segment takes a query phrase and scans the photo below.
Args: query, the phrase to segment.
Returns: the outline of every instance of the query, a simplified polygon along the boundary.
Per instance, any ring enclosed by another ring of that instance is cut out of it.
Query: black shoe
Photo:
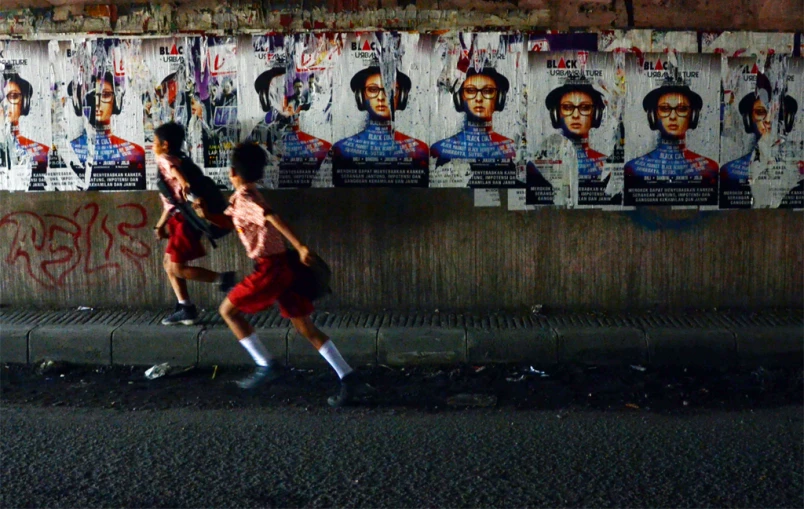
[[[359,384],[356,371],[352,371],[341,379],[340,384],[340,389],[338,394],[330,397],[327,399],[329,405],[336,408],[345,406],[352,402]]]
[[[255,370],[252,374],[245,378],[236,382],[241,389],[252,389],[258,387],[264,383],[276,380],[281,374],[281,368],[278,362],[276,360],[269,362],[268,366],[257,366]]]
[[[223,293],[229,293],[233,289],[236,284],[236,273],[233,271],[228,271],[220,274],[219,283],[219,291]]]
[[[170,315],[161,321],[162,325],[176,325],[180,324],[187,325],[193,325],[197,323],[198,319],[198,312],[195,305],[184,306],[186,305],[177,304],[174,312]]]

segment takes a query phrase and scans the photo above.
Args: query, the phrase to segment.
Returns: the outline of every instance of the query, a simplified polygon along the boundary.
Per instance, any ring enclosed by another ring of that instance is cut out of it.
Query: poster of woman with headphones
[[[198,166],[203,166],[203,138],[201,130],[192,128],[191,120],[194,114],[204,116],[195,86],[195,81],[190,73],[189,56],[193,55],[193,41],[199,38],[176,37],[170,38],[142,39],[140,50],[129,66],[132,91],[137,90],[140,95],[142,104],[142,116],[146,155],[146,167],[149,189],[156,189],[157,168],[152,150],[154,129],[167,122],[174,121],[185,127],[186,135],[186,149]],[[193,110],[193,103],[198,103]]]
[[[801,79],[801,70],[784,58],[770,56],[761,69],[755,58],[730,58],[723,81],[724,97],[724,112],[721,145],[720,194],[720,208],[802,208],[800,187],[804,166],[799,167],[801,156],[801,131],[795,132],[799,107],[796,88]]]
[[[274,188],[332,187],[330,154],[332,130],[332,68],[340,52],[340,35],[319,34],[254,36],[246,47],[241,46],[241,84],[240,99],[243,105],[240,119],[246,139],[259,144],[269,153],[269,163],[264,184]]]
[[[526,66],[525,40],[521,34],[486,33],[462,33],[439,36],[433,56],[433,71],[436,75],[436,101],[432,135],[436,141],[431,145],[430,154],[432,166],[431,187],[464,187],[503,188],[524,187],[524,169],[517,166],[517,151],[524,139],[526,119],[523,89]]]
[[[54,107],[59,117],[54,119],[54,143],[61,159],[57,166],[73,169],[80,181],[79,188],[90,190],[142,190],[146,188],[141,99],[138,93],[127,94],[127,59],[133,41],[114,39],[74,41],[63,54],[58,46],[52,46],[58,51],[50,53],[59,59],[51,65],[63,67],[57,74],[54,99],[61,108]]]
[[[552,205],[576,207],[594,207],[619,208],[622,202],[622,169],[624,154],[622,116],[625,103],[624,70],[612,53],[595,53],[582,50],[549,53],[531,52],[529,56],[528,108],[527,140],[528,138],[526,205]]]
[[[49,77],[45,71],[48,66],[47,44],[40,42],[0,41],[0,116],[0,189],[23,191],[43,191],[47,189],[46,178],[50,147],[50,111],[48,97]]]
[[[720,91],[719,82],[712,76],[721,76],[721,62],[719,56],[711,55],[679,54],[671,52],[626,56],[626,78],[628,86],[628,96],[625,114],[625,205],[703,206],[716,208],[718,203],[718,179]]]
[[[345,46],[338,70],[338,84],[335,88],[335,104],[341,106],[334,112],[335,122],[334,134],[338,140],[332,147],[333,182],[336,187],[386,186],[391,187],[428,187],[429,165],[428,147],[422,139],[426,137],[427,125],[421,120],[429,118],[429,105],[425,99],[429,77],[427,66],[429,51],[421,45],[430,39],[421,39],[419,34],[382,32],[349,34],[345,40]]]

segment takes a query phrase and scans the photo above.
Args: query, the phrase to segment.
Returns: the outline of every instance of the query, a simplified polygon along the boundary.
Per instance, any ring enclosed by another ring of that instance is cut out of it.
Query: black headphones
[[[20,89],[22,95],[21,102],[21,107],[20,116],[27,116],[30,111],[30,108],[33,91],[32,85],[28,81],[24,79],[15,72],[11,72],[7,73],[4,73],[4,79],[6,83],[11,82],[16,83]]]
[[[354,94],[356,105],[359,111],[366,111],[364,91],[365,83],[370,76],[381,73],[379,66],[371,66],[355,73],[350,82],[350,87]],[[398,69],[396,72],[396,83],[399,89],[399,96],[398,100],[392,97],[388,96],[392,111],[401,111],[406,109],[410,91],[412,87],[412,83],[409,77]],[[394,102],[398,103],[394,107]]]
[[[798,107],[797,101],[788,95],[784,95],[781,100],[781,106],[778,120],[783,128],[783,134],[788,134],[793,128]],[[738,104],[738,109],[742,117],[744,130],[750,134],[755,133],[755,126],[751,117],[754,104],[757,99],[756,93],[752,92],[745,95]]]
[[[591,127],[596,128],[600,127],[606,106],[601,93],[593,88],[587,81],[586,83],[568,83],[552,90],[545,98],[545,105],[550,113],[551,123],[554,128],[561,128],[560,103],[563,96],[571,92],[578,92],[588,94],[592,99],[594,107],[594,114]]]
[[[703,102],[701,96],[693,91],[686,85],[664,85],[653,90],[646,95],[643,100],[643,109],[647,114],[648,123],[651,130],[657,130],[659,126],[656,110],[659,98],[666,94],[678,93],[684,95],[690,102],[691,110],[689,120],[689,129],[696,129],[698,124],[701,110],[703,106]]]
[[[264,112],[269,112],[271,109],[271,105],[269,95],[269,91],[272,80],[277,77],[286,73],[285,69],[281,67],[276,67],[263,72],[257,78],[254,83],[254,86],[259,98],[261,107]]]
[[[464,81],[474,75],[484,75],[494,80],[497,87],[497,96],[495,102],[495,111],[503,111],[510,86],[509,80],[504,76],[491,67],[484,67],[480,72],[476,71],[472,67],[466,73]],[[459,88],[453,91],[453,104],[457,112],[461,113],[465,112],[464,105],[464,101],[462,97],[463,91],[463,84]]]

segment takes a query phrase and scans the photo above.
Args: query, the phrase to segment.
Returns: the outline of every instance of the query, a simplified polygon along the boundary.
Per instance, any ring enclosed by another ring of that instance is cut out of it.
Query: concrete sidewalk
[[[785,309],[759,312],[639,313],[497,314],[414,312],[318,312],[313,316],[317,325],[334,339],[343,356],[354,366],[377,364],[389,365],[523,363],[545,366],[567,363],[598,365],[623,364],[705,366],[799,366],[804,364],[804,311]],[[39,310],[0,308],[0,363],[32,363],[45,358],[82,364],[150,365],[166,362],[176,365],[228,366],[251,365],[251,361],[215,311],[202,311],[200,325],[166,327],[159,323],[170,311],[78,310]],[[266,346],[290,365],[300,367],[322,366],[324,361],[302,336],[293,331],[290,322],[273,310],[251,318]]]

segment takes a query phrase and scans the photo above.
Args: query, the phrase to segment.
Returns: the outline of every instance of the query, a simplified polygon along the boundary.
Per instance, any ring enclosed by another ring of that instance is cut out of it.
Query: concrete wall
[[[145,3],[141,1],[112,0],[100,5],[87,5],[81,0],[3,0],[0,15],[0,33],[42,35],[73,32],[168,33],[179,31],[215,30],[360,29],[370,28],[436,30],[475,27],[495,27],[515,30],[541,28],[560,30],[579,28],[609,29],[626,27],[669,29],[792,31],[804,29],[804,3],[799,0],[438,0],[275,0],[251,1],[185,0]]]
[[[611,309],[766,307],[804,305],[804,214],[779,210],[708,212],[647,209],[624,213],[546,209],[535,212],[511,212],[502,208],[474,208],[471,190],[445,189],[321,189],[265,192],[268,198],[305,240],[329,261],[334,271],[334,296],[322,304],[322,308],[397,309],[528,309],[535,304],[572,309]],[[173,298],[160,266],[164,246],[152,239],[152,227],[160,212],[157,193],[4,193],[0,193],[0,304],[47,306],[100,306],[155,307],[172,305]],[[236,238],[230,235],[202,264],[219,270],[232,267],[243,272],[251,269]],[[208,286],[193,284],[190,292],[205,306],[216,305],[222,298]]]

